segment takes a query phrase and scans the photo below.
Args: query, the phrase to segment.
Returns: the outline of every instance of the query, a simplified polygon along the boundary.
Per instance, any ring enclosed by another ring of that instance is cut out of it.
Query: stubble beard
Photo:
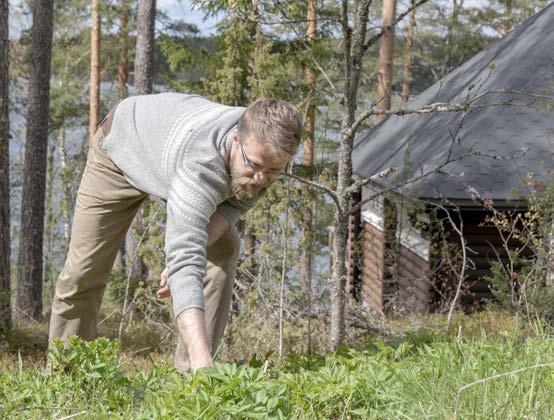
[[[260,197],[264,195],[268,188],[267,186],[262,187],[252,184],[251,179],[247,177],[239,177],[231,176],[231,189],[234,195],[240,200],[245,200],[250,201],[259,199]]]

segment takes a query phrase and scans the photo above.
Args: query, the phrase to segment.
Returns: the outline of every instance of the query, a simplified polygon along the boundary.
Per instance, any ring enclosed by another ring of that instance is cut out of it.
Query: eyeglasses
[[[239,144],[240,148],[243,158],[245,166],[257,172],[263,173],[267,175],[284,175],[288,172],[289,164],[286,165],[281,171],[277,171],[267,170],[252,162],[246,155],[243,148],[242,142],[239,137]]]

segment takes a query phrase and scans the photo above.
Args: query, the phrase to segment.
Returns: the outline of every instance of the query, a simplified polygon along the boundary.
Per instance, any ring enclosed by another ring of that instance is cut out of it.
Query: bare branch
[[[463,103],[443,103],[439,102],[427,105],[420,108],[412,109],[407,108],[399,109],[391,109],[389,110],[372,107],[368,110],[362,113],[349,129],[345,132],[345,136],[353,136],[362,124],[370,117],[376,115],[396,115],[401,116],[415,114],[425,114],[449,112],[462,112],[470,110],[487,108],[497,106],[515,106],[528,107],[529,104],[510,101],[486,103],[487,104],[474,104],[475,101],[487,95],[494,93],[514,93],[525,94],[522,92],[511,92],[507,90],[498,90],[496,91],[488,91],[477,96]],[[538,98],[550,98],[545,96],[535,95],[528,95]]]
[[[397,165],[389,168],[369,177],[363,179],[355,182],[349,187],[345,190],[344,195],[349,196],[355,193],[363,186],[380,178],[386,177],[392,173],[397,171],[399,169]]]
[[[328,194],[334,201],[340,212],[341,210],[340,204],[336,192],[322,184],[302,178],[289,172],[283,175],[285,175],[302,183],[307,185],[321,190]]]

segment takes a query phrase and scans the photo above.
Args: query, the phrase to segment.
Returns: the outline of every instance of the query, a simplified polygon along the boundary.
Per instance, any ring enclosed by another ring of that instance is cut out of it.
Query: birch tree
[[[45,195],[45,188],[47,156],[50,79],[53,23],[53,0],[34,0],[32,4],[32,22],[29,73],[29,90],[27,112],[27,123],[21,216],[21,227],[17,273],[16,308],[16,317],[23,318],[40,319],[42,315],[42,293],[43,271],[42,267]]]

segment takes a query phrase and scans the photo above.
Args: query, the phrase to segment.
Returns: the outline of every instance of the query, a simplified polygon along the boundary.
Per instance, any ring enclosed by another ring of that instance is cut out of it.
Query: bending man
[[[211,366],[213,354],[222,336],[227,321],[240,245],[235,224],[285,169],[297,150],[302,130],[301,120],[296,109],[286,101],[271,99],[258,100],[246,108],[226,106],[212,102],[198,95],[165,93],[130,97],[119,103],[102,122],[93,139],[78,193],[67,259],[58,280],[52,306],[49,339],[74,335],[94,340],[101,301],[115,258],[133,218],[149,193],[167,202],[167,215],[165,245],[166,267],[158,297],[171,295],[179,336],[174,362],[178,369],[185,370]]]

